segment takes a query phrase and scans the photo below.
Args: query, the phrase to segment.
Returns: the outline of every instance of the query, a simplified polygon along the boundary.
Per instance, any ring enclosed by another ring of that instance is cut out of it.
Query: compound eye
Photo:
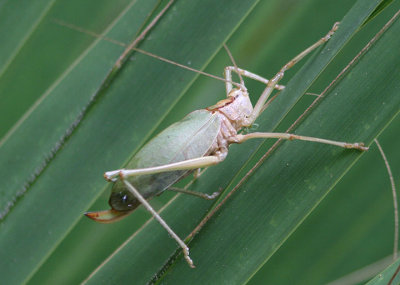
[[[239,90],[235,90],[237,91],[233,94],[233,98],[235,99],[238,99],[242,94],[243,93]]]

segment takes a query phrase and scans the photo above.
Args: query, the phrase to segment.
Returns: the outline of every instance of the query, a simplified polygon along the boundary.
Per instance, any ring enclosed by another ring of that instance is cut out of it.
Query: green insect
[[[171,186],[195,170],[211,166],[222,162],[228,154],[229,144],[240,143],[253,138],[275,138],[292,140],[294,139],[334,145],[345,148],[357,149],[364,151],[368,149],[361,143],[348,143],[284,133],[259,133],[239,134],[240,130],[251,127],[266,107],[266,102],[274,89],[283,90],[284,86],[278,85],[285,72],[310,52],[330,39],[339,26],[337,22],[328,34],[290,61],[270,80],[234,66],[225,67],[225,81],[227,98],[210,107],[190,113],[180,121],[167,128],[147,143],[126,165],[126,169],[120,169],[106,172],[104,175],[107,180],[114,183],[109,201],[111,209],[104,211],[86,213],[87,216],[96,221],[106,223],[116,221],[128,215],[142,204],[178,243],[182,247],[185,259],[191,267],[195,267],[189,255],[189,249],[150,205],[147,200],[167,190],[179,191],[208,199],[212,199],[218,196],[219,192],[208,195],[201,193],[173,188]],[[257,80],[267,85],[258,101],[253,107],[243,81],[242,76]],[[232,72],[237,73],[240,79],[240,84],[232,82]]]

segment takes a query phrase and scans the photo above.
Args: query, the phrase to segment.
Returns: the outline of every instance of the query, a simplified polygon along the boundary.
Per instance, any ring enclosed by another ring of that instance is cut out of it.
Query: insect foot
[[[187,247],[183,249],[184,256],[187,262],[191,268],[195,268],[195,266],[192,259],[190,258],[189,253],[189,248]]]
[[[357,149],[363,151],[365,151],[369,150],[369,147],[365,147],[364,143],[356,143],[352,144],[346,143],[344,146],[344,148],[353,149]]]
[[[323,39],[324,41],[328,41],[337,30],[338,30],[340,22],[335,22],[332,28],[328,33]]]

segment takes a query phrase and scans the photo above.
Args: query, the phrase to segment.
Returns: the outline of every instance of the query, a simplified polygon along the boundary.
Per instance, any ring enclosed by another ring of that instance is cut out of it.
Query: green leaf
[[[2,259],[0,269],[7,273],[4,282],[17,283],[28,280],[43,263],[98,196],[107,184],[102,177],[102,172],[111,168],[119,168],[145,140],[182,94],[187,85],[197,75],[166,64],[160,67],[159,61],[138,54],[125,66],[113,83],[97,100],[93,108],[85,109],[123,49],[111,43],[82,34],[54,23],[54,18],[69,22],[68,14],[63,16],[62,11],[70,11],[72,5],[63,8],[59,7],[54,11],[50,11],[45,23],[49,28],[87,38],[92,44],[80,52],[63,72],[56,77],[18,124],[3,138],[0,154],[6,163],[2,163],[2,204],[3,220],[0,234],[1,256],[9,256],[12,260]],[[152,33],[152,39],[145,42],[143,46],[147,50],[184,63],[190,62],[193,67],[200,68],[213,56],[224,40],[252,6],[253,2],[238,2],[235,8],[226,12],[227,3],[222,2],[217,5],[211,1],[198,5],[179,3],[174,6]],[[156,1],[135,1],[122,8],[105,29],[105,36],[124,42],[130,42],[156,5]],[[218,29],[203,20],[205,16],[218,19]],[[194,46],[183,45],[189,39]],[[29,236],[33,243],[26,240],[26,232]],[[37,33],[47,33],[38,29]],[[80,114],[84,109],[87,114]]]
[[[370,150],[366,153],[311,214],[306,220],[253,278],[249,284],[259,284],[263,282],[270,284],[323,284],[341,279],[363,269],[389,255],[393,252],[393,233],[394,229],[393,208],[393,202],[390,183],[385,165],[375,144],[372,144]],[[400,183],[400,164],[398,159],[400,151],[395,142],[400,131],[400,119],[398,115],[378,138],[390,163],[397,187]],[[385,11],[360,31],[350,44],[350,50],[377,32],[400,7],[398,3]],[[358,282],[365,282],[378,272],[372,270],[368,275],[361,276]],[[382,76],[390,75],[389,71],[382,71]],[[384,268],[378,267],[378,271]]]
[[[78,33],[62,26],[55,24],[54,19],[62,18],[64,12],[70,12],[77,9],[76,5],[85,12],[84,6],[80,7],[77,3],[73,3],[66,7],[62,4],[54,5],[29,39],[3,73],[0,83],[0,90],[5,102],[2,120],[7,126],[9,119],[15,124],[2,139],[0,143],[0,154],[4,162],[0,167],[1,179],[0,189],[4,189],[0,198],[0,217],[4,218],[17,199],[23,195],[55,154],[60,146],[67,137],[69,132],[78,121],[80,116],[107,73],[121,53],[123,48]],[[136,9],[136,15],[127,15],[134,18],[131,33],[122,33],[123,26],[115,27],[110,31],[110,35],[121,40],[128,40],[133,37],[146,17],[142,10]],[[112,17],[116,16],[116,10],[108,11],[106,5],[91,12],[95,15],[106,20],[113,28]],[[147,9],[151,11],[155,4],[149,3]],[[21,116],[17,122],[13,117],[17,115]],[[55,62],[54,58],[61,59]],[[90,11],[90,6],[85,8]]]
[[[392,281],[391,285],[392,284],[398,284],[399,282],[399,276],[397,271],[396,273],[396,271],[400,265],[400,259],[399,259],[394,262],[394,263],[387,267],[384,271],[379,274],[369,282],[367,283],[368,285],[389,284],[390,281]],[[393,280],[391,278],[395,277]],[[397,276],[393,275],[397,274]]]
[[[202,264],[195,272],[189,270],[181,260],[164,275],[163,282],[177,284],[190,277],[202,284],[205,279],[218,283],[245,283],[278,248],[359,157],[359,153],[318,145],[307,144],[302,142],[285,142],[257,170],[240,189],[205,226],[197,237],[190,243],[193,258]],[[395,51],[398,44],[396,35],[399,31],[400,25],[398,20],[341,79],[324,95],[324,99],[302,123],[296,130],[296,133],[352,141],[360,140],[369,144],[395,116],[399,111],[399,99],[397,95],[400,87],[394,77],[387,74],[398,74],[399,69]],[[392,58],[386,53],[388,49],[393,49]],[[383,73],[387,75],[383,79],[379,75]],[[346,19],[350,20],[351,10]],[[333,37],[331,45],[336,41]],[[325,48],[329,50],[329,42]],[[342,25],[348,27],[353,25]]]
[[[384,258],[391,262],[392,257],[387,258],[393,251],[393,201],[390,184],[385,165],[375,144],[372,144],[369,151],[361,157],[357,163],[324,199],[310,215],[258,272],[248,284],[259,284],[263,282],[270,284],[324,284],[335,281],[353,280],[357,278],[352,284],[366,282],[384,268],[388,263],[375,263]],[[379,137],[379,141],[385,152],[394,175],[396,185],[400,185],[400,178],[398,174],[400,169],[400,161],[394,158],[400,157],[400,150],[394,142],[400,131],[400,119],[398,115],[390,126]]]
[[[382,12],[385,8],[391,4],[392,4],[393,0],[385,0],[387,1],[382,1],[378,7],[377,5],[377,7],[374,11],[366,21],[365,23],[369,22],[371,20],[376,16]]]
[[[77,203],[73,201],[79,196],[74,184],[86,188],[88,183],[75,178],[69,169],[79,162],[76,150],[86,151],[82,148],[76,148],[67,160],[69,165],[58,168],[65,180],[50,172],[46,182],[42,183],[37,180],[44,170],[57,169],[48,165],[62,146],[73,127],[78,121],[82,111],[89,103],[93,94],[99,87],[105,76],[124,49],[98,39],[93,39],[56,24],[52,21],[77,10],[76,16],[87,16],[90,10],[93,16],[109,24],[109,36],[122,40],[133,38],[147,16],[153,9],[156,2],[145,1],[146,4],[127,5],[122,2],[119,9],[107,9],[108,4],[96,9],[79,5],[78,1],[67,5],[59,2],[48,11],[17,56],[13,60],[3,74],[1,91],[7,90],[7,96],[19,102],[25,98],[17,91],[22,87],[28,90],[28,94],[37,96],[35,101],[12,129],[2,139],[0,149],[1,163],[1,197],[0,206],[3,220],[1,226],[1,255],[11,257],[1,261],[2,272],[6,272],[4,282],[15,283],[23,281],[37,269],[84,210],[95,192],[85,192],[86,198]],[[30,81],[22,82],[29,73],[36,73],[44,82],[38,86],[29,86]],[[121,21],[113,24],[112,19],[122,14],[131,22]],[[65,54],[58,47],[65,46],[73,51]],[[133,28],[129,33],[123,32],[126,24]],[[68,46],[68,35],[72,35],[71,46]],[[52,66],[54,57],[62,59]],[[29,237],[34,243],[27,241],[25,233],[29,233]],[[87,159],[88,166],[96,163]],[[86,174],[82,175],[83,180],[90,178]],[[77,173],[84,173],[76,167]],[[27,65],[26,58],[31,59]],[[100,131],[99,125],[96,130]]]
[[[152,221],[140,228],[150,215],[141,208],[125,220],[111,225],[96,224],[82,216],[83,211],[106,208],[109,188],[101,176],[104,171],[119,168],[155,133],[194,109],[205,107],[224,97],[224,85],[209,78],[194,80],[198,75],[136,53],[80,120],[80,113],[88,104],[123,49],[106,41],[100,40],[56,24],[54,18],[79,26],[127,43],[131,41],[157,3],[148,1],[121,2],[103,23],[103,16],[94,17],[90,7],[78,17],[73,18],[81,2],[56,3],[58,14],[51,10],[43,22],[56,32],[36,30],[48,41],[58,33],[65,44],[78,37],[75,48],[66,48],[59,56],[61,63],[57,72],[48,67],[47,85],[36,91],[37,96],[28,103],[32,109],[0,143],[0,156],[8,163],[0,164],[2,176],[0,207],[5,215],[0,230],[0,255],[10,257],[0,261],[0,270],[6,281],[13,283],[28,282],[35,284],[80,283],[98,268],[88,280],[92,283],[147,283],[157,273],[165,282],[182,278],[182,283],[246,282],[285,240],[360,154],[355,152],[300,142],[287,142],[274,153],[210,221],[189,246],[197,268],[191,271],[180,257],[173,254],[178,246],[158,224]],[[256,1],[202,1],[194,4],[178,0],[160,21],[140,48],[201,70],[218,51],[218,55],[206,70],[221,75],[224,66],[231,64],[221,46],[234,30],[239,28],[228,43],[239,65],[269,78],[288,60],[327,32],[334,22],[343,17],[353,4],[348,1],[329,4],[309,1],[270,1],[261,3],[248,15]],[[295,132],[334,139],[370,142],[398,109],[398,103],[389,89],[394,79],[383,75],[396,74],[385,62],[395,63],[395,54],[376,56],[377,50],[389,31],[334,88],[343,88],[337,97],[332,91]],[[356,54],[345,50],[339,53],[381,1],[359,1],[346,16],[336,36],[326,45],[312,55],[299,74],[288,83],[288,87],[259,119],[260,130],[285,129],[286,122],[281,119],[298,102],[305,91],[320,92]],[[266,147],[258,150],[259,140],[238,146],[232,146],[227,161],[205,172],[191,189],[210,193],[222,186],[228,192],[247,169],[252,166]],[[213,202],[179,195],[166,206],[161,214],[180,237],[185,237],[209,210]],[[373,65],[378,87],[366,84],[364,74],[356,72],[363,63],[368,73]],[[256,98],[263,86],[248,82],[252,98]],[[157,208],[171,196],[167,193],[151,202]],[[33,55],[20,58],[20,71],[24,60],[32,57],[32,66],[37,66]],[[8,212],[4,206],[20,195]],[[115,5],[104,3],[99,10],[106,11]],[[295,73],[296,69],[287,73],[284,83]],[[70,126],[76,122],[79,126],[69,134]],[[56,147],[67,131],[68,139]],[[36,48],[37,56],[49,53]],[[384,99],[386,108],[376,110]],[[8,87],[17,80],[10,76]],[[386,46],[394,50],[395,40]],[[384,95],[372,97],[372,91]],[[26,138],[38,138],[33,143]],[[25,184],[27,191],[20,194]],[[166,274],[159,270],[165,266]],[[315,185],[311,192],[306,188]]]
[[[44,0],[40,1],[23,1],[18,3],[14,2],[2,3],[0,10],[0,17],[2,20],[2,24],[0,28],[0,35],[3,39],[7,38],[7,41],[2,42],[0,58],[0,74],[2,74],[7,68],[10,63],[27,41],[32,33],[51,7],[55,1]],[[10,27],[12,27],[12,33],[10,33]]]

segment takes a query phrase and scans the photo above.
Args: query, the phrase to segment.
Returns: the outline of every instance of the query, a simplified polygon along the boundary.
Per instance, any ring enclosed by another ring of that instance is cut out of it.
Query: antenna
[[[128,46],[128,44],[99,34],[90,30],[88,30],[70,23],[55,18],[51,20],[57,24],[64,27],[86,34],[95,38],[99,38],[103,40],[107,41],[125,48],[127,48],[126,52],[132,50],[148,56],[152,57],[170,64],[175,65],[184,69],[194,72],[225,82],[229,82],[237,87],[242,88],[243,82],[242,84],[242,79],[239,73],[239,76],[241,80],[241,84],[227,80],[225,78],[210,74],[194,68],[184,65],[163,57],[159,56],[147,51],[137,48],[132,45]]]
[[[236,72],[238,75],[240,80],[240,84],[243,85],[239,88],[243,89],[244,88],[246,90],[244,83],[244,81],[240,72],[239,73],[239,69],[234,59],[232,54],[226,44],[224,43],[223,45],[228,54],[228,55],[234,66],[236,70]]]

